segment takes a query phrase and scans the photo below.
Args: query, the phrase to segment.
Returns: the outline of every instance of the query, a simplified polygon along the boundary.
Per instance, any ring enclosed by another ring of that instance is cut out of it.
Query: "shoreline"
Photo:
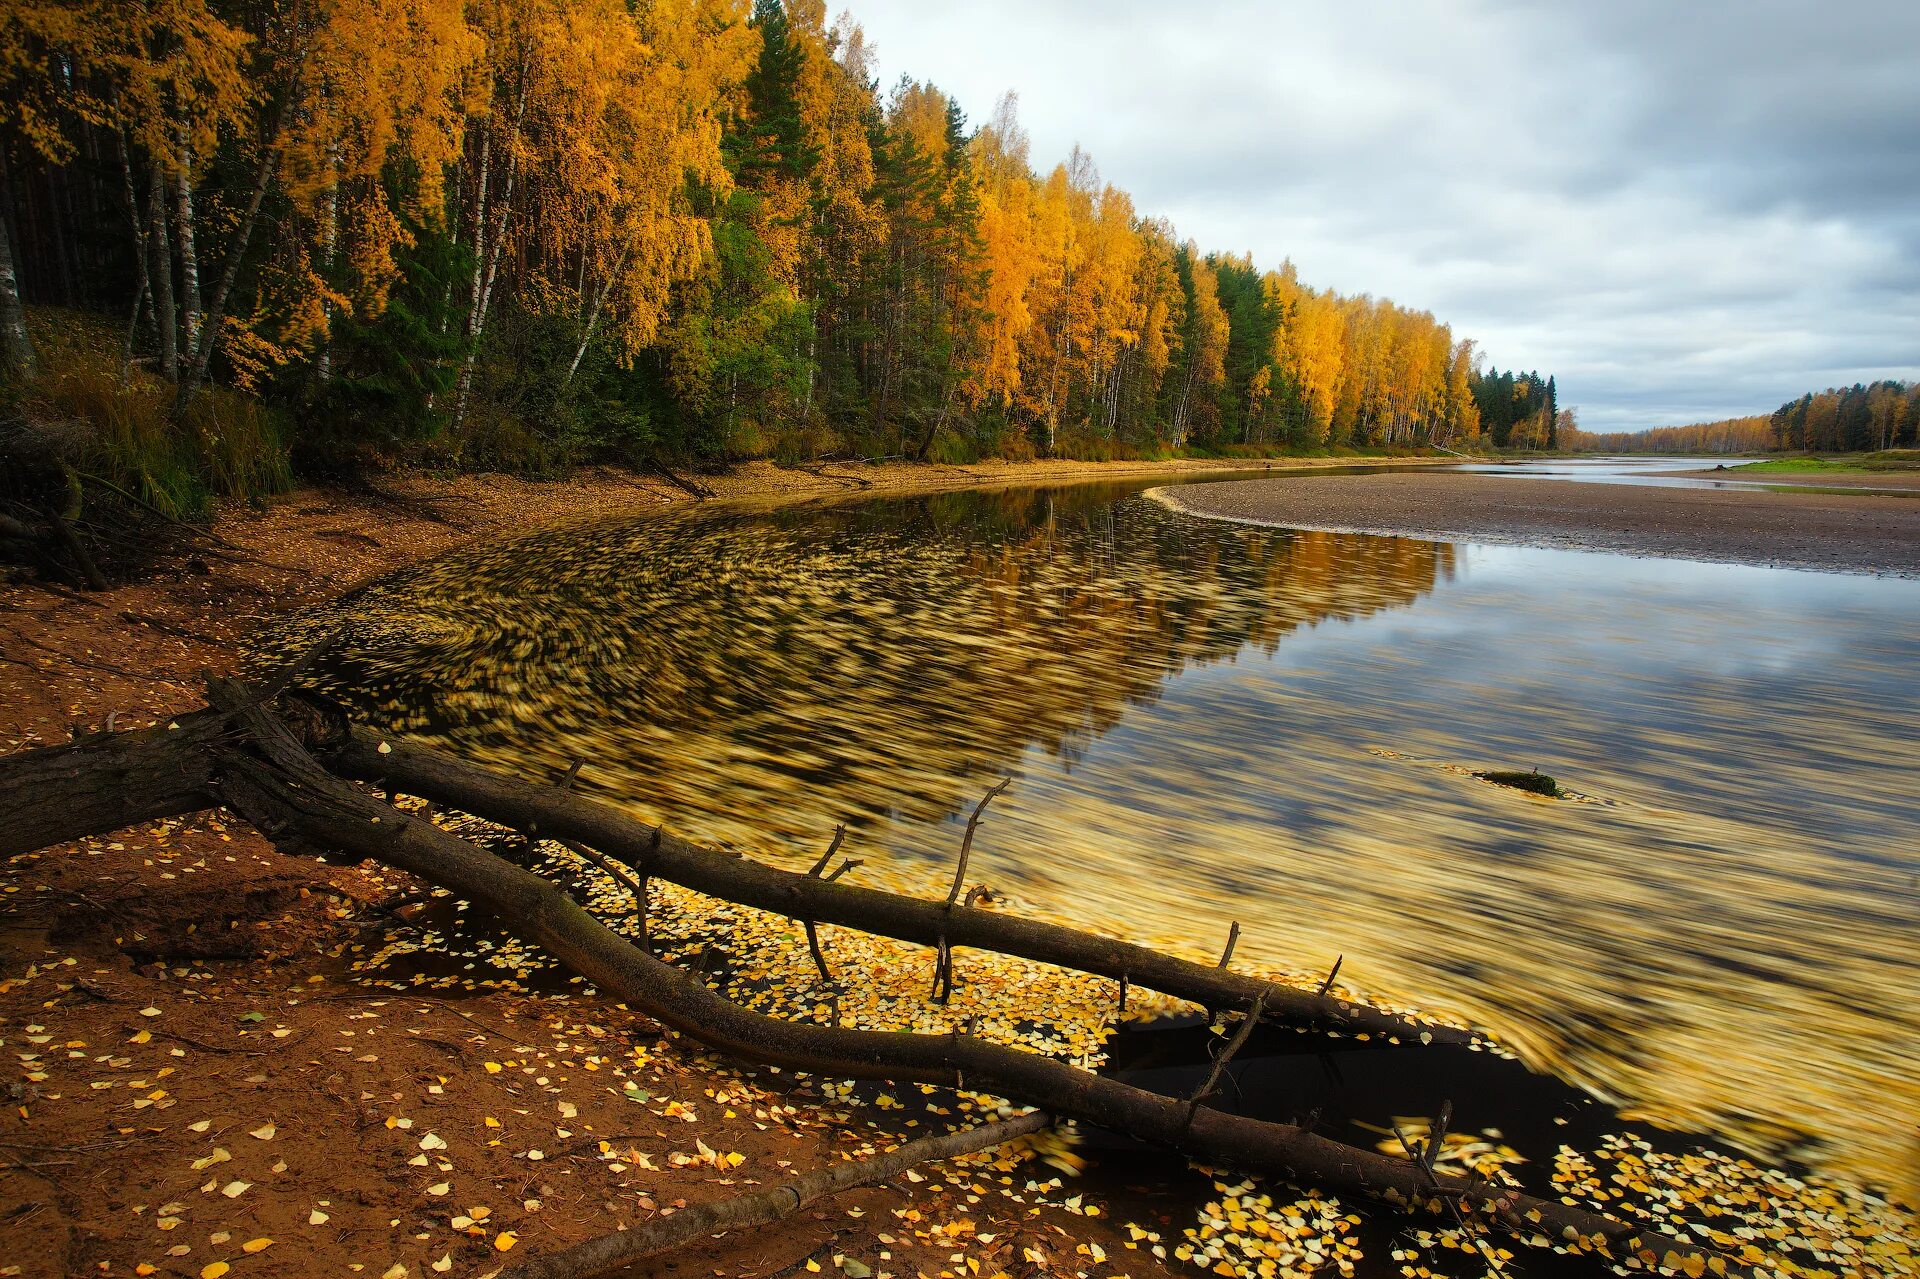
[[[90,1054],[49,1052],[19,1126],[23,1140],[72,1151],[57,1175],[101,1188],[79,1204],[50,1198],[23,1237],[35,1246],[23,1279],[50,1279],[100,1264],[190,1274],[267,1239],[277,1244],[244,1264],[263,1276],[327,1271],[485,1273],[508,1247],[544,1251],[730,1193],[733,1179],[773,1179],[919,1135],[925,1115],[894,1102],[719,1061],[619,1003],[567,981],[464,985],[456,949],[428,984],[373,986],[357,965],[418,948],[437,918],[404,875],[282,854],[246,824],[216,809],[0,862],[0,1044],[97,1045]],[[606,471],[546,485],[493,477],[406,477],[369,492],[298,490],[265,511],[226,510],[215,528],[245,555],[217,557],[95,596],[27,587],[0,592],[0,633],[33,641],[0,645],[0,751],[63,740],[75,729],[134,728],[200,702],[199,669],[233,673],[259,628],[427,557],[558,521],[689,511],[692,498],[664,482]],[[1177,1253],[1210,1238],[1180,1203],[1054,1178],[1052,1169],[998,1160],[847,1194],[806,1213],[714,1243],[702,1266],[770,1278],[841,1254],[890,1261],[893,1275],[951,1272],[954,1247],[1006,1269],[1030,1247],[1121,1258],[1134,1279],[1196,1273]],[[885,469],[869,488],[885,493],[1131,479],[1250,469],[1234,464]],[[707,481],[725,505],[860,497],[870,489],[765,465]],[[925,987],[892,943],[832,937],[836,964],[894,975],[874,991]],[[1113,994],[1103,983],[1049,971],[1048,990],[1068,1009],[1096,1008]],[[1315,484],[1461,480],[1404,474],[1310,479]],[[1370,1245],[1362,1274],[1390,1274],[1386,1244]],[[689,1260],[684,1254],[635,1272],[662,1275]],[[1278,1203],[1244,1201],[1255,1218],[1286,1210]],[[974,959],[968,980],[986,981],[988,966]]]
[[[704,1151],[742,1160],[735,1178],[781,1177],[916,1135],[897,1107],[718,1060],[602,994],[513,983],[468,989],[430,985],[394,990],[356,977],[356,962],[413,945],[434,920],[404,875],[284,854],[224,810],[212,810],[0,861],[0,1044],[22,1056],[17,1138],[62,1152],[57,1183],[24,1167],[0,1202],[34,1217],[17,1235],[24,1279],[93,1271],[191,1273],[242,1257],[255,1274],[486,1272],[510,1246],[545,1251],[733,1191]],[[175,555],[148,579],[88,595],[31,583],[0,588],[0,752],[63,742],[76,732],[152,725],[202,701],[202,671],[237,674],[251,638],[278,620],[435,554],[559,521],[692,509],[691,496],[661,480],[602,470],[543,485],[498,476],[400,477],[360,491],[297,489],[261,512],[227,506],[213,526],[228,547]],[[1124,1222],[1088,1211],[1038,1163],[1021,1167],[1043,1190],[974,1196],[970,1184],[1006,1156],[919,1179],[847,1193],[824,1207],[714,1244],[707,1262],[736,1274],[783,1274],[841,1252],[893,1258],[895,1273],[937,1273],[959,1242],[1009,1266],[1026,1246],[1124,1254],[1136,1245]],[[747,468],[703,480],[723,503],[747,503],[1264,469],[1232,463]],[[1131,1253],[1135,1279],[1190,1271]],[[943,1221],[977,1225],[978,1237],[939,1234]],[[72,1200],[67,1182],[99,1188]]]
[[[556,481],[531,481],[495,474],[431,475],[407,472],[353,488],[305,486],[277,496],[261,511],[222,501],[211,527],[229,551],[192,556],[183,551],[146,578],[83,594],[33,581],[0,585],[0,637],[11,636],[0,672],[0,752],[65,740],[77,718],[99,725],[112,712],[121,727],[152,721],[196,703],[202,668],[235,675],[244,644],[275,620],[346,595],[383,575],[475,542],[576,520],[644,516],[697,506],[692,494],[661,477],[593,467]],[[1446,458],[1177,459],[1161,462],[826,463],[791,469],[757,461],[699,480],[718,504],[764,505],[838,498],[1238,472],[1449,463]]]
[[[1189,516],[1253,525],[1451,542],[1465,542],[1907,578],[1920,577],[1920,505],[1905,497],[1784,491],[1795,485],[1767,491],[1668,488],[1463,474],[1442,476],[1389,474],[1379,476],[1257,479],[1200,486],[1175,484],[1150,490],[1147,496]]]

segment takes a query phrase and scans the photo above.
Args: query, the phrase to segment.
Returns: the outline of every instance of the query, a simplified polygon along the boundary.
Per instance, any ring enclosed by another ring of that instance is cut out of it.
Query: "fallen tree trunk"
[[[336,709],[302,700],[282,700],[280,711],[299,710],[302,738],[333,772],[459,809],[530,835],[576,841],[654,877],[706,894],[802,920],[836,925],[932,947],[965,947],[1014,955],[1155,990],[1217,1010],[1245,1008],[1262,999],[1269,1019],[1311,1030],[1453,1044],[1471,1043],[1470,1031],[1418,1022],[1376,1008],[1181,959],[1124,941],[954,903],[926,901],[780,869],[710,850],[554,785],[538,786],[467,763],[446,753],[349,726]],[[221,803],[211,783],[206,745],[229,730],[227,714],[209,710],[179,717],[168,726],[23,753],[6,759],[0,779],[0,856],[11,855]]]
[[[214,757],[210,746],[232,732],[228,715],[204,710],[143,731],[78,736],[72,744],[10,755],[0,765],[0,856],[9,856],[154,820],[202,810],[219,802],[212,785]]]
[[[501,1272],[498,1279],[591,1279],[614,1272],[635,1261],[686,1245],[704,1236],[760,1225],[783,1218],[825,1197],[892,1178],[917,1165],[986,1150],[1048,1127],[1052,1118],[1038,1111],[979,1126],[922,1138],[866,1159],[844,1161],[743,1194],[688,1208],[632,1229],[608,1233],[556,1253],[530,1258]]]
[[[502,775],[437,750],[355,727],[340,745],[322,750],[331,771],[461,810],[530,835],[576,841],[624,862],[640,872],[719,898],[801,920],[837,925],[932,947],[965,947],[1013,955],[1158,991],[1217,1010],[1246,1008],[1261,998],[1271,1019],[1313,1030],[1438,1043],[1470,1044],[1472,1033],[1448,1026],[1424,1024],[1375,1008],[1166,955],[1146,947],[1057,925],[1031,921],[963,904],[921,900],[771,867],[753,860],[717,853],[555,785],[538,785]]]
[[[370,859],[400,869],[492,911],[506,927],[605,991],[694,1040],[742,1060],[840,1078],[879,1079],[979,1089],[1180,1152],[1202,1162],[1279,1175],[1293,1181],[1502,1226],[1524,1237],[1572,1241],[1648,1265],[1710,1259],[1727,1274],[1744,1269],[1683,1240],[1475,1179],[1441,1175],[1423,1163],[1348,1146],[1293,1126],[1225,1114],[1191,1100],[1162,1096],[1058,1061],[963,1034],[866,1031],[791,1022],[742,1009],[687,973],[639,949],[592,915],[553,883],[368,795],[328,772],[306,745],[339,751],[349,737],[338,722],[295,699],[289,705],[305,719],[300,737],[242,685],[213,681],[214,711],[181,718],[168,726],[12,757],[0,774],[1,813],[25,814],[32,835],[22,836],[0,822],[5,846],[52,831],[54,843],[156,816],[225,802],[283,848]],[[114,776],[138,783],[122,796],[108,795]],[[62,802],[69,794],[87,799],[76,811]],[[22,798],[35,780],[44,784],[39,796]],[[36,815],[35,802],[58,811]]]

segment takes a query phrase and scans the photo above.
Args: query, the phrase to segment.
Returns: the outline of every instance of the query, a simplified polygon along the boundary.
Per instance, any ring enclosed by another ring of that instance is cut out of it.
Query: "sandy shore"
[[[1844,494],[1642,487],[1477,475],[1386,474],[1261,480],[1155,489],[1160,500],[1195,515],[1281,526],[1656,556],[1823,570],[1920,576],[1920,502],[1910,498]]]

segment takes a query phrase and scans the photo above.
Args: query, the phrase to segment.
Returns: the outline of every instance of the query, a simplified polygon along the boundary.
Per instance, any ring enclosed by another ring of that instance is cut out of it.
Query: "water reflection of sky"
[[[1493,463],[1465,463],[1448,469],[1459,472],[1519,478],[1549,479],[1573,482],[1669,488],[1768,491],[1785,487],[1820,486],[1819,472],[1787,473],[1770,472],[1757,479],[1738,479],[1738,471],[1760,458],[1666,457],[1593,457]],[[1897,487],[1848,487],[1842,491],[1912,497],[1914,490]],[[1727,478],[1681,473],[1717,470],[1728,472]]]
[[[1914,1112],[1920,1111],[1920,789],[1912,784],[1920,706],[1920,582],[1666,560],[1274,530],[1193,520],[1113,488],[927,498],[564,530],[451,558],[378,587],[354,607],[355,639],[326,677],[374,714],[496,764],[554,772],[588,756],[603,792],[700,839],[809,860],[837,821],[849,820],[860,855],[936,881],[948,873],[959,815],[997,775],[1016,776],[974,849],[979,873],[1061,913],[1210,951],[1237,920],[1248,960],[1323,970],[1337,953],[1364,988],[1474,1016],[1544,1064],[1657,1117],[1915,1192]],[[1539,767],[1594,802],[1540,801],[1473,779],[1469,769]]]

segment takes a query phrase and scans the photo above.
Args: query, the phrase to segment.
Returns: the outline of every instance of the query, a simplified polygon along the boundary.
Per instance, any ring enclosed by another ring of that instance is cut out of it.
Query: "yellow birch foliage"
[[[412,242],[395,204],[420,223],[438,223],[445,207],[444,175],[459,156],[464,121],[474,100],[473,70],[482,48],[479,36],[467,25],[461,0],[331,0],[302,11],[304,20],[285,43],[283,77],[295,89],[285,108],[279,141],[281,186],[300,218],[290,316],[282,329],[289,353],[323,340],[334,312],[373,315],[383,309],[399,270],[394,253]],[[395,188],[381,180],[388,165],[403,164],[409,180]],[[351,266],[344,286],[335,286],[334,266],[340,258]]]
[[[511,57],[491,59],[522,76],[526,123],[518,145],[535,160],[528,174],[534,211],[519,223],[537,250],[534,289],[545,305],[595,318],[604,305],[606,332],[623,364],[658,337],[675,284],[695,276],[711,251],[711,226],[692,198],[696,186],[723,200],[732,185],[720,151],[722,110],[756,50],[743,6],[730,0],[659,0],[633,10],[621,0],[519,0],[523,14],[507,37],[516,43]]]

